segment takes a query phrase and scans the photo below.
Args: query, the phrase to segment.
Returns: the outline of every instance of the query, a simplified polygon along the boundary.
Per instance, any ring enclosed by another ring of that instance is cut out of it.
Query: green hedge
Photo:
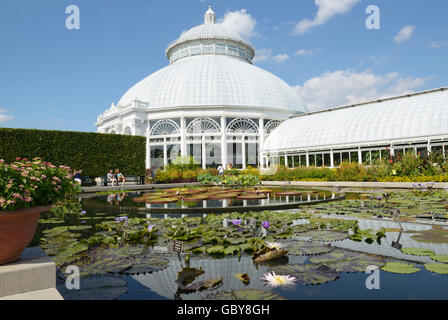
[[[0,158],[8,162],[12,162],[18,157],[31,159],[35,157],[39,157],[56,165],[66,165],[77,170],[83,170],[83,175],[93,177],[105,176],[108,170],[119,168],[124,175],[145,175],[145,137],[140,137],[106,134],[75,132],[0,128]]]

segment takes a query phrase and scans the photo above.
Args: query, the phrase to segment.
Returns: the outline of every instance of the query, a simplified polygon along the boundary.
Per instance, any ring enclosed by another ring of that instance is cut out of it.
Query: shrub
[[[138,175],[143,176],[145,172],[145,138],[141,137],[95,133],[73,132],[0,128],[0,158],[12,163],[18,157],[31,159],[38,157],[57,166],[65,165],[77,170],[82,170],[84,175],[92,177],[104,176],[111,169],[119,168],[124,175]]]

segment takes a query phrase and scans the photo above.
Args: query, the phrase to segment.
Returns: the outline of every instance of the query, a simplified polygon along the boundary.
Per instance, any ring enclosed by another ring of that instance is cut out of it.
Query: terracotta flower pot
[[[27,247],[33,239],[39,219],[40,213],[50,210],[51,206],[41,206],[28,209],[23,209],[10,212],[0,211],[0,265],[16,261],[20,259],[22,253]]]

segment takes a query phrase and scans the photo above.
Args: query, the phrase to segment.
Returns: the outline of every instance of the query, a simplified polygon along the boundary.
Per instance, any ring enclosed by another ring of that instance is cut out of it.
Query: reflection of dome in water
[[[270,288],[265,286],[265,283],[260,280],[264,274],[268,272],[269,267],[260,266],[256,269],[252,259],[248,257],[242,257],[240,262],[236,257],[221,259],[204,259],[198,260],[193,258],[190,263],[190,267],[198,269],[202,267],[205,272],[202,276],[197,278],[196,281],[222,277],[224,283],[216,289],[207,290],[191,294],[182,294],[181,298],[185,300],[194,300],[201,299],[212,293],[219,291],[228,291],[244,289],[248,289],[269,290]],[[133,275],[133,279],[137,281],[159,295],[173,300],[179,287],[176,283],[178,272],[182,270],[182,265],[179,260],[172,260],[166,269],[150,274]],[[236,273],[247,273],[251,281],[247,286],[234,276]],[[303,263],[306,258],[294,257],[295,263]]]

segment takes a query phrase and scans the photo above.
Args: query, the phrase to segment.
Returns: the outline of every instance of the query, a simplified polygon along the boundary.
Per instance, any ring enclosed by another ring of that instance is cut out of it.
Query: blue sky
[[[209,1],[193,0],[159,1],[145,0],[1,0],[0,6],[0,127],[51,129],[60,130],[97,131],[94,125],[97,116],[114,103],[135,83],[168,64],[164,53],[166,46],[184,31],[202,23]],[[257,50],[255,64],[270,71],[285,80],[303,96],[311,111],[375,98],[448,86],[448,21],[446,17],[448,6],[447,0],[276,0],[211,0],[219,22],[233,28],[249,40]],[[80,10],[80,30],[66,30],[66,7],[70,5],[77,5]],[[376,5],[380,10],[380,30],[368,30],[364,24],[368,16],[365,12],[368,5]]]

